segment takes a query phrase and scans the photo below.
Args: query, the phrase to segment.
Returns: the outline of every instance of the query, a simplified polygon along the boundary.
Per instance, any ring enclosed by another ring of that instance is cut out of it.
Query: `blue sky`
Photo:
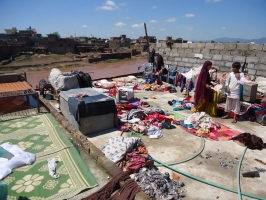
[[[168,35],[175,39],[180,37],[189,41],[208,40],[224,37],[251,39],[257,39],[262,37],[266,37],[266,25],[265,21],[266,17],[266,0],[106,0],[4,0],[0,0],[0,33],[5,33],[4,29],[15,27],[19,30],[24,30],[30,26],[35,29],[44,36],[49,33],[58,32],[63,37],[76,36],[80,36],[108,38],[122,35],[123,34],[130,38],[137,38],[145,35],[145,32],[143,23],[146,23],[148,36],[156,36],[157,39],[165,39]]]

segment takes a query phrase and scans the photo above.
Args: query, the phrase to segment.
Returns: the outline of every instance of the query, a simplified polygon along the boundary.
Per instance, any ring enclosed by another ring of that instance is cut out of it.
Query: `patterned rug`
[[[242,132],[235,130],[232,129],[218,122],[216,122],[217,125],[221,127],[221,128],[217,130],[213,130],[209,133],[206,133],[202,135],[199,136],[201,136],[208,139],[212,140],[221,141],[227,141],[236,136],[242,133]],[[196,129],[190,129],[183,127],[185,126],[179,125],[180,128],[194,135],[198,136],[197,132],[196,134]]]
[[[51,199],[56,200],[56,199],[60,200],[72,197],[84,190],[97,186],[97,182],[96,181],[73,145],[65,135],[54,119],[50,114],[44,114],[2,122],[0,122],[0,143],[9,142],[20,147],[24,151],[32,153],[36,155],[36,161],[31,165],[27,165],[14,169],[12,173],[5,177],[2,181],[8,185],[8,199],[18,199],[22,197],[34,200]],[[61,177],[57,179],[52,178],[49,174],[48,165],[48,161],[52,158],[57,158],[59,161],[56,167],[56,171]]]

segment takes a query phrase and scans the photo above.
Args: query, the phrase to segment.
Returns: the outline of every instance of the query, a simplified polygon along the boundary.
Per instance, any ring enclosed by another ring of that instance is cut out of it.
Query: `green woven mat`
[[[0,122],[0,143],[9,142],[20,147],[24,151],[32,153],[36,155],[36,161],[31,165],[27,165],[17,168],[3,180],[8,186],[8,199],[19,199],[19,197],[25,197],[29,199],[47,199],[60,200],[74,196],[85,189],[94,187],[98,184],[95,179],[87,167],[75,148],[65,135],[54,119],[49,113],[44,115],[39,115],[26,118]],[[52,158],[56,158],[60,161],[57,163],[56,170],[59,175],[60,173],[60,178],[56,179],[52,178],[49,174],[47,162]]]

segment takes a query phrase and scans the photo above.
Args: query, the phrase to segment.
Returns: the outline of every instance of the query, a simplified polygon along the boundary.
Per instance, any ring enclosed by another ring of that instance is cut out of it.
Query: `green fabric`
[[[6,184],[2,182],[0,182],[0,199],[2,200],[6,200],[7,198],[8,193],[8,189]]]
[[[10,159],[14,156],[13,154],[1,147],[0,148],[0,158],[3,157],[1,158],[5,158],[9,160]]]
[[[15,145],[17,145],[24,151],[32,153],[36,155],[36,161],[31,165],[27,165],[14,169],[13,172],[4,179],[2,181],[8,185],[8,198],[14,200],[20,197],[26,197],[30,199],[47,199],[60,200],[74,196],[85,189],[94,187],[98,184],[95,179],[87,167],[77,151],[54,119],[50,114],[44,114],[21,119],[2,122],[0,124],[0,143],[10,142]],[[56,171],[61,177],[57,179],[52,178],[49,174],[48,165],[48,161],[52,158],[57,158],[59,161],[56,167]]]

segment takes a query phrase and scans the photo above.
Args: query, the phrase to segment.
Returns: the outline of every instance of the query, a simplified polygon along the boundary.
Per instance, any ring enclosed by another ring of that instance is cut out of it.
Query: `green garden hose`
[[[201,137],[202,145],[202,147],[199,152],[198,152],[192,156],[184,160],[176,162],[170,163],[168,163],[166,164],[170,166],[183,163],[193,159],[196,157],[204,150],[205,146],[205,141],[203,137]],[[156,167],[161,166],[163,165],[161,164],[157,165],[155,165]]]

